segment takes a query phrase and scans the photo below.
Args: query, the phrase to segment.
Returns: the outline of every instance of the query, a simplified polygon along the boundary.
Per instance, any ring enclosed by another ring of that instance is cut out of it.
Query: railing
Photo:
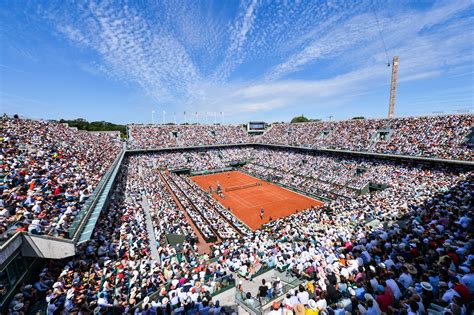
[[[15,234],[0,245],[0,265],[4,264],[9,258],[12,254],[20,248],[22,244],[21,232]]]
[[[226,168],[212,169],[206,170],[192,171],[190,172],[192,176],[196,175],[211,174],[215,173],[219,173],[224,172],[231,171],[234,169],[231,167],[224,167]]]
[[[91,211],[97,203],[101,196],[107,183],[118,166],[126,152],[124,143],[124,147],[102,178],[97,186],[80,211],[76,216],[68,231],[70,238],[77,240],[87,220],[91,213]]]
[[[258,299],[254,297],[246,298],[246,292],[242,292],[236,289],[235,295],[235,299],[238,304],[251,313],[258,314],[263,314],[265,309],[267,309],[273,301],[282,299],[289,291],[297,287],[305,281],[297,278],[287,276],[287,274],[285,273],[276,272],[272,279],[274,281],[278,277],[283,284],[281,288],[276,289],[275,291],[271,290],[271,295],[266,297],[259,297]]]

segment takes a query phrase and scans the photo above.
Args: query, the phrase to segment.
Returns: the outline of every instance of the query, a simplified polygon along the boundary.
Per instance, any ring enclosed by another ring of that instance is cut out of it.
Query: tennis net
[[[261,185],[259,182],[253,182],[255,183],[251,183],[242,185],[232,186],[225,188],[225,191],[228,192],[238,190],[249,188]]]

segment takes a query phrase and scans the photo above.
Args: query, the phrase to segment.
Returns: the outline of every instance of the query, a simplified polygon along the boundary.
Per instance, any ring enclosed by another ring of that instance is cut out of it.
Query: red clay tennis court
[[[254,230],[259,228],[265,223],[269,222],[270,217],[274,220],[311,207],[321,207],[323,203],[318,201],[251,176],[237,171],[228,172],[196,176],[190,178],[204,190],[208,191],[211,185],[215,190],[219,182],[224,195],[224,200],[215,193],[213,195],[224,207],[230,208],[234,215]],[[262,220],[260,217],[260,209],[264,208],[264,215]]]

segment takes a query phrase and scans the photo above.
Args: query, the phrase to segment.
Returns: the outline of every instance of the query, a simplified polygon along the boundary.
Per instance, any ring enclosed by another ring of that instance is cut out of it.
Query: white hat
[[[421,286],[424,290],[428,291],[432,291],[433,290],[433,286],[428,282],[421,282]]]
[[[308,302],[309,307],[314,311],[316,311],[317,307],[316,302],[312,299],[311,298]]]
[[[18,311],[22,309],[24,306],[24,304],[22,303],[17,303],[13,308],[14,311]]]
[[[62,287],[62,283],[58,282],[57,282],[53,284],[53,288],[57,288]]]

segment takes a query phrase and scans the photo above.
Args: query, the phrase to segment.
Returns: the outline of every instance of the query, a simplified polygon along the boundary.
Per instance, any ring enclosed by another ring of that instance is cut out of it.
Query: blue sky
[[[156,110],[155,120],[162,122],[162,111],[166,112],[166,121],[182,122],[184,110],[188,113],[188,121],[194,121],[196,111],[200,121],[204,122],[205,113],[223,112],[227,123],[238,123],[253,120],[286,121],[299,114],[314,118],[346,119],[355,116],[386,117],[389,95],[390,69],[386,67],[387,56],[399,55],[400,61],[396,116],[462,113],[474,110],[474,6],[472,1],[256,1],[180,1],[84,2],[48,1],[0,1],[0,112],[19,113],[27,117],[52,119],[81,117],[90,120],[105,120],[120,123],[147,123],[151,121],[151,111]]]

